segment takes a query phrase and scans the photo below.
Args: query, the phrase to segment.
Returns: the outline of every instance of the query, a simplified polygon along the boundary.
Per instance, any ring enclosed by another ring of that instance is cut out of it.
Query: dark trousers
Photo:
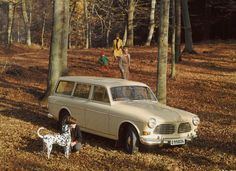
[[[81,147],[82,146],[80,142],[78,143],[76,143],[72,148],[72,152],[75,152],[80,151]]]

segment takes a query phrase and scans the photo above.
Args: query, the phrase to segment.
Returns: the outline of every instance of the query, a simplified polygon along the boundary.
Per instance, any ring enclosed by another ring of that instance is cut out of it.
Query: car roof
[[[62,76],[64,77],[60,77],[59,80],[70,81],[85,83],[91,84],[102,85],[108,87],[125,86],[129,86],[133,85],[140,86],[148,86],[145,84],[140,82],[132,81],[123,79],[115,78],[105,77],[101,77],[83,76]]]

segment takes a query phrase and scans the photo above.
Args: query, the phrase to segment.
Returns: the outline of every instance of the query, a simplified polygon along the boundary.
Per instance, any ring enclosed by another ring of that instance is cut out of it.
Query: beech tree
[[[72,0],[70,6],[71,11],[69,19],[70,25],[69,33],[70,33],[69,46],[90,47],[109,47],[117,32],[124,37],[124,44],[128,37],[128,45],[136,43],[138,45],[144,44],[149,45],[151,41],[151,35],[155,36],[154,42],[158,38],[158,34],[152,34],[153,30],[154,24],[159,27],[159,13],[153,16],[155,7],[157,12],[160,8],[159,5],[161,1],[153,0]],[[227,1],[217,0],[197,0],[199,1],[176,0],[176,24],[175,49],[176,63],[178,63],[181,57],[180,49],[181,29],[181,15],[183,15],[184,27],[186,29],[185,34],[186,50],[190,44],[190,50],[193,43],[186,43],[191,41],[191,27],[196,30],[195,35],[197,41],[208,39],[222,39],[235,38],[234,22],[236,5],[235,1],[231,0]],[[16,41],[21,42],[25,40],[29,46],[32,42],[46,46],[50,44],[52,16],[52,0],[45,0],[41,1],[35,0],[0,0],[0,33],[1,43],[7,44]],[[189,19],[189,12],[195,16],[190,18],[194,22],[191,26]],[[186,5],[190,5],[193,10],[188,12]],[[183,11],[181,11],[181,3],[182,1]],[[10,9],[16,9],[14,12]],[[14,17],[11,17],[13,12]],[[224,22],[224,27],[222,26]]]
[[[109,41],[112,28],[112,19],[114,15],[113,11],[112,10],[113,5],[114,1],[113,0],[109,0],[107,6],[106,4],[107,10],[105,11],[107,11],[105,15],[104,25],[106,34],[106,47],[109,47],[110,46]]]
[[[127,24],[125,24],[124,29],[123,40],[123,44],[125,47],[127,40]]]
[[[149,28],[149,32],[146,43],[145,44],[146,46],[150,46],[154,31],[155,27],[155,14],[156,0],[151,0],[151,6],[150,19]]]
[[[175,28],[175,60],[177,64],[180,61],[181,57],[181,0],[175,0],[175,23],[176,21]]]
[[[26,36],[26,42],[28,46],[31,46],[31,31],[32,15],[32,0],[21,0],[22,6],[22,12],[25,26]]]
[[[84,0],[84,12],[85,20],[84,18],[85,22],[85,47],[86,49],[89,48],[89,29],[88,14],[88,9],[87,0]]]
[[[137,0],[129,0],[128,14],[127,29],[127,43],[126,41],[127,46],[133,46],[134,44],[134,26],[133,22],[134,18],[135,7],[137,2]]]
[[[176,61],[175,54],[176,53],[175,50],[176,50],[175,47],[176,43],[175,45],[176,38],[175,33],[176,35],[176,29],[175,14],[175,0],[171,0],[171,20],[172,18],[171,26],[172,30],[171,28],[171,57],[172,61],[171,66],[171,78],[174,78],[175,76],[175,65]]]
[[[97,17],[97,20],[99,26],[100,26],[98,30],[100,32],[100,36],[96,36],[99,37],[101,37],[99,38],[104,40],[102,41],[104,46],[109,47],[110,45],[110,41],[109,43],[110,37],[110,36],[112,29],[112,22],[114,22],[114,9],[113,3],[114,5],[114,0],[97,0],[95,4],[94,11],[95,15],[93,15]]]
[[[185,39],[185,47],[184,52],[192,53],[194,52],[193,47],[192,36],[192,32],[190,20],[188,6],[188,0],[181,0],[182,7],[183,23],[184,27]]]
[[[43,21],[42,25],[41,38],[41,45],[43,48],[44,44],[44,37],[45,31],[46,19],[47,15],[46,8],[43,12]]]
[[[12,1],[9,1],[8,4],[8,22],[7,37],[7,46],[9,47],[11,45],[12,41],[12,29],[13,25],[14,13],[14,5]]]
[[[167,67],[168,47],[168,38],[169,18],[169,12],[170,0],[161,0],[160,15],[160,20],[159,35],[158,50],[158,54],[157,73],[157,97],[160,103],[166,104],[166,83]]]
[[[62,31],[62,38],[61,36],[62,42],[61,48],[62,52],[62,75],[67,75],[68,71],[68,62],[67,57],[68,43],[69,27],[69,17],[70,13],[69,9],[70,5],[70,0],[63,0],[64,4],[63,2],[63,14],[62,14],[63,16],[62,21],[63,19],[62,24],[63,22]]]
[[[68,35],[69,23],[67,20],[69,15],[69,11],[68,7],[69,3],[69,0],[65,0],[61,1],[57,0],[54,0],[53,15],[53,24],[52,37],[50,50],[49,65],[48,81],[46,95],[47,96],[52,93],[54,87],[56,82],[66,69],[65,63],[67,63],[67,59]]]

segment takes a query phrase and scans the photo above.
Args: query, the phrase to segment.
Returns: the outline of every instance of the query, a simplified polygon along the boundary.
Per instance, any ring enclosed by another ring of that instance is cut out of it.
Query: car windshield
[[[117,87],[113,87],[111,88],[111,92],[113,100],[113,101],[117,101],[134,100],[147,100],[156,101],[156,99],[155,97],[148,87],[138,86],[121,86]]]

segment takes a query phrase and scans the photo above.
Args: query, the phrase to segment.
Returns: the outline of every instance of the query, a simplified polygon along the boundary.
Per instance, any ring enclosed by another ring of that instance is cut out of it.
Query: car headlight
[[[199,125],[200,121],[199,117],[195,116],[192,118],[192,122],[195,126]]]
[[[150,128],[154,128],[156,125],[156,119],[152,118],[150,118],[148,122],[148,127]]]

